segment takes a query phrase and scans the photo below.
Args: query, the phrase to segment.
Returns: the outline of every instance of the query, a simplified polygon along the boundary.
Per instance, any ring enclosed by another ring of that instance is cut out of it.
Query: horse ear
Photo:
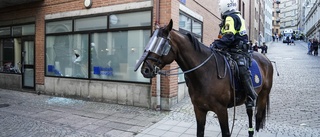
[[[168,25],[167,26],[167,30],[170,31],[172,30],[173,22],[173,20],[171,18],[170,21]]]
[[[160,28],[160,27],[157,23],[155,27],[156,27],[156,29]]]

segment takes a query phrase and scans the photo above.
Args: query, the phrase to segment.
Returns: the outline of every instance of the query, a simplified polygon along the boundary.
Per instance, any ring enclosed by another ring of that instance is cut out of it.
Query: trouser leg
[[[257,97],[257,95],[253,87],[253,84],[252,83],[250,70],[246,67],[245,66],[241,66],[240,68],[239,66],[240,72],[241,73],[242,73],[240,77],[241,77],[242,85],[248,96],[247,95],[247,100],[246,104],[247,108],[249,107],[253,107],[255,106],[255,102],[254,102]]]

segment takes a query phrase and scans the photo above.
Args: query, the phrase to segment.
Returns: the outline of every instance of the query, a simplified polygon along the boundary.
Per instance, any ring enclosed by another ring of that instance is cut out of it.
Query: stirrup
[[[247,98],[246,103],[245,103],[247,108],[250,108],[255,107],[255,100],[254,100],[249,96],[247,96]]]

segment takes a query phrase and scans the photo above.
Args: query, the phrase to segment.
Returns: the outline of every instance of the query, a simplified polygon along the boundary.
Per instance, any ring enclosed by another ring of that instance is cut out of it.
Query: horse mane
[[[199,42],[197,38],[192,35],[191,33],[186,33],[188,34],[185,34],[189,39],[193,46],[194,46],[195,50],[201,52],[201,46],[207,47],[203,44],[204,43]]]

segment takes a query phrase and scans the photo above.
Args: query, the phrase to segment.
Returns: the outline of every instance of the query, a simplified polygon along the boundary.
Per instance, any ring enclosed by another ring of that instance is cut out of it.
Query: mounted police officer
[[[237,0],[220,0],[219,4],[221,13],[222,21],[220,25],[220,33],[222,36],[221,38],[214,41],[211,46],[224,51],[228,51],[231,55],[234,60],[236,60],[238,65],[240,78],[242,86],[248,95],[246,104],[247,108],[254,107],[254,100],[256,99],[257,95],[253,87],[251,79],[251,73],[249,69],[250,64],[250,56],[248,50],[248,38],[246,30],[245,22],[240,13],[237,9]]]

